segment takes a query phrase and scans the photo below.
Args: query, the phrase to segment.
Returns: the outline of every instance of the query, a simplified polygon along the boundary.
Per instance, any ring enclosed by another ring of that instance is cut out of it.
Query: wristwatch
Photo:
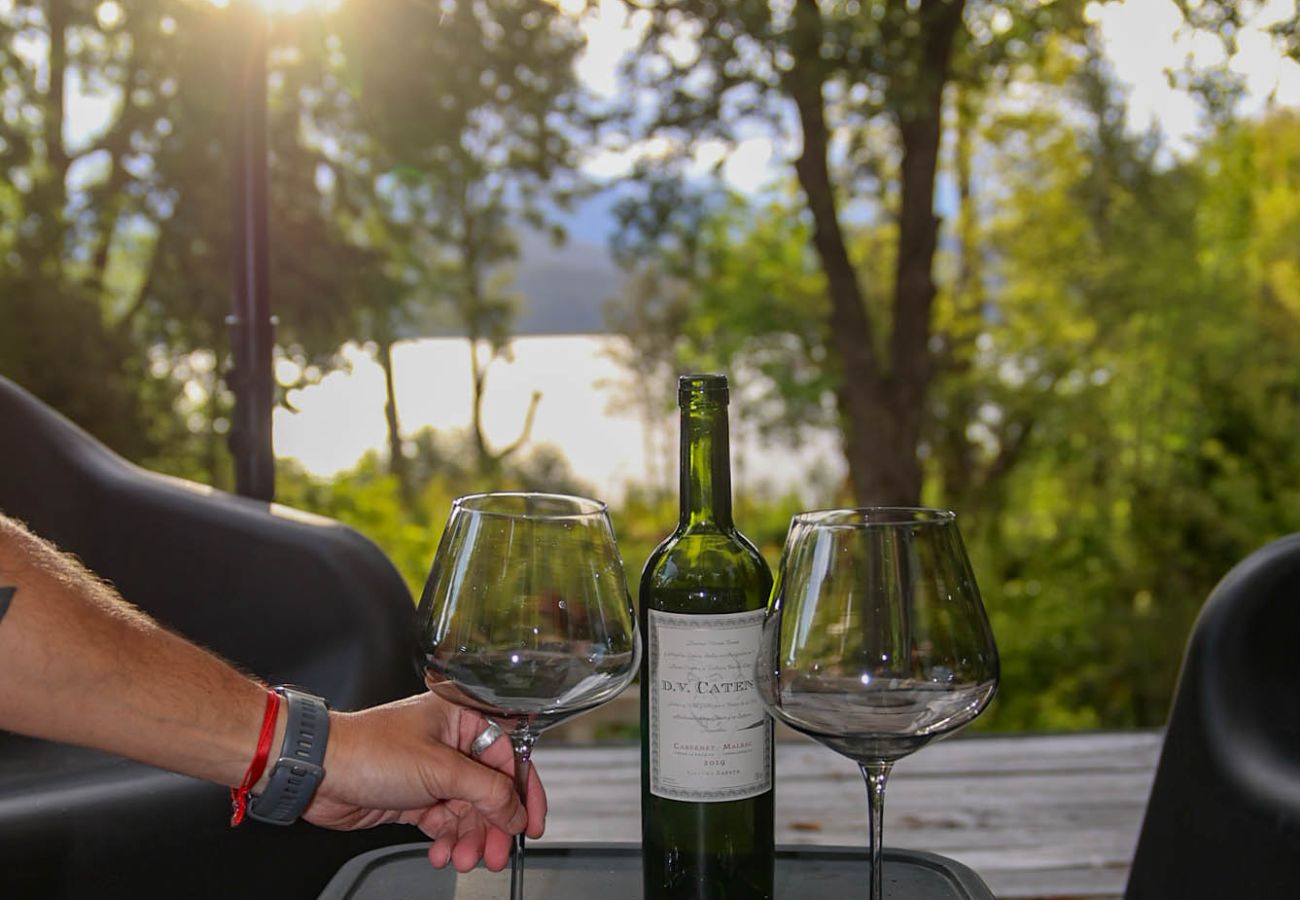
[[[287,725],[279,755],[273,766],[267,786],[261,794],[253,797],[247,813],[255,820],[278,825],[289,825],[296,821],[308,806],[325,773],[322,767],[329,731],[328,706],[323,699],[295,687],[281,685],[272,689],[280,695],[288,710]]]

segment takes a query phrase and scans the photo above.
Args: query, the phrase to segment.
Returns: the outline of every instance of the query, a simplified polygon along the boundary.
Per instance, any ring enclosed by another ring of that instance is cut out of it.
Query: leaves
[[[811,472],[801,497],[738,496],[737,519],[774,560],[790,514],[801,506],[893,497],[959,507],[1003,651],[1004,689],[984,727],[1041,729],[1160,724],[1190,623],[1211,585],[1254,546],[1300,526],[1300,370],[1300,116],[1274,109],[1256,122],[1239,119],[1237,84],[1224,69],[1178,76],[1210,112],[1202,141],[1185,160],[1171,159],[1157,134],[1128,134],[1122,100],[1076,0],[837,0],[784,4],[679,0],[637,6],[645,40],[629,67],[635,89],[593,114],[572,71],[583,41],[574,22],[544,0],[350,1],[333,11],[275,18],[268,59],[272,274],[281,355],[310,380],[335,363],[346,340],[369,341],[383,360],[396,340],[434,328],[460,328],[475,341],[474,409],[481,407],[494,354],[508,352],[519,291],[510,270],[522,226],[560,231],[554,212],[583,190],[578,157],[596,133],[651,141],[632,186],[621,187],[619,255],[634,277],[609,314],[634,383],[616,401],[639,409],[658,470],[615,514],[633,569],[674,520],[672,448],[651,433],[672,405],[674,373],[716,367],[732,373],[738,424],[797,447],[809,428],[837,428],[856,473],[851,487]],[[205,0],[141,0],[133,4],[16,0],[0,16],[0,367],[134,459],[189,477],[228,484],[228,394],[221,384],[231,275],[231,55],[249,25]],[[587,491],[552,450],[488,446],[478,435],[404,435],[390,406],[391,449],[327,484],[284,466],[280,499],[345,519],[378,540],[418,589],[450,497],[481,487]],[[785,179],[760,196],[734,195],[692,158],[706,136],[726,147],[765,129],[775,132]],[[1228,41],[1258,3],[1184,3],[1190,23]],[[69,127],[69,90],[105,104],[95,127]],[[1273,29],[1294,46],[1294,19]]]

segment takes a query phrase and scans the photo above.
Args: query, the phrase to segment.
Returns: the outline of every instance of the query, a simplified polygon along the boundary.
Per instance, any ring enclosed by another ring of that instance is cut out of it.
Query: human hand
[[[395,822],[416,825],[434,841],[428,853],[433,866],[442,867],[451,862],[459,872],[471,870],[481,858],[490,870],[500,870],[509,862],[511,836],[522,831],[534,839],[543,833],[547,800],[534,766],[529,776],[526,806],[520,803],[514,787],[514,757],[508,740],[498,740],[474,760],[468,755],[472,742],[489,723],[479,714],[427,693],[356,713],[331,712],[331,729],[324,762],[325,776],[303,818],[315,824],[336,829],[354,829]]]

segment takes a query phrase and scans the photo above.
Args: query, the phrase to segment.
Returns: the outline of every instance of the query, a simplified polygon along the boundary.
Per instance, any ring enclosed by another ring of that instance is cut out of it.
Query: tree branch
[[[48,161],[58,182],[63,185],[70,164],[70,160],[63,137],[63,127],[65,115],[65,85],[68,62],[67,39],[67,30],[69,26],[69,12],[66,0],[47,0],[45,13],[49,32],[49,82],[45,113],[43,118],[45,147]]]
[[[514,442],[493,455],[494,460],[501,461],[518,451],[530,438],[536,411],[542,396],[541,391],[533,390],[521,432]]]
[[[119,333],[125,333],[131,326],[133,322],[143,309],[153,288],[159,267],[159,254],[156,246],[152,253],[146,277],[141,284],[131,305],[116,322],[115,327]]]
[[[826,79],[821,60],[823,25],[817,0],[799,0],[794,13],[793,66],[787,76],[787,86],[798,110],[803,134],[803,151],[795,163],[796,172],[814,220],[813,243],[826,275],[831,306],[830,323],[831,339],[845,368],[845,377],[866,384],[879,384],[881,374],[876,355],[872,324],[867,314],[862,290],[848,252],[838,214],[828,161],[829,133],[825,116],[824,84]]]
[[[101,294],[104,288],[106,271],[113,238],[123,205],[119,195],[122,189],[133,178],[121,164],[121,157],[129,145],[129,138],[136,109],[131,90],[138,68],[136,45],[134,41],[123,79],[123,108],[113,126],[95,146],[77,155],[78,160],[92,152],[106,151],[109,155],[108,177],[100,192],[103,199],[102,213],[97,217],[100,231],[92,259],[91,287]]]
[[[929,345],[932,303],[936,292],[933,276],[933,261],[936,250],[939,220],[934,211],[935,182],[942,129],[942,98],[950,74],[950,60],[957,31],[961,24],[965,0],[925,0],[919,14],[923,21],[917,46],[905,52],[912,77],[907,84],[893,90],[892,104],[902,145],[900,215],[890,356],[890,371],[904,407],[920,408],[932,373]]]

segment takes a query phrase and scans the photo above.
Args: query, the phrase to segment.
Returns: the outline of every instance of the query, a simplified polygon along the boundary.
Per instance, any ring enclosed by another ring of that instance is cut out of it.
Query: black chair
[[[1190,900],[1236,898],[1263,900],[1300,898],[1300,538],[1294,534],[1264,547],[1235,567],[1213,591],[1193,629],[1126,892],[1126,900]]]
[[[358,708],[420,691],[410,648],[415,608],[405,583],[378,547],[339,523],[144,471],[128,463],[12,383],[0,377],[0,510],[77,556],[92,570],[111,581],[126,598],[168,626],[273,683],[296,683],[326,697],[336,709]],[[0,897],[58,897],[314,898],[342,862],[367,849],[420,837],[403,826],[345,835],[301,824],[286,829],[252,822],[231,830],[227,789],[91,751],[0,732]]]

